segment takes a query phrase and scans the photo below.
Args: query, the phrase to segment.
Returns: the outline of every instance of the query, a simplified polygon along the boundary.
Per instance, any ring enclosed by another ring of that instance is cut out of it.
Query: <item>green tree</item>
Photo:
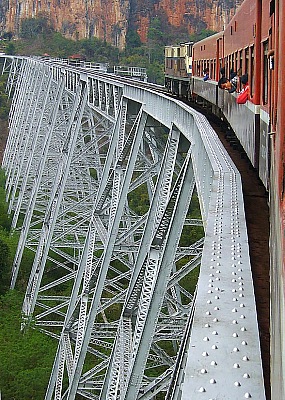
[[[190,35],[189,40],[195,42],[199,41],[207,37],[211,36],[217,32],[214,31],[205,29],[201,29],[203,30],[200,30],[195,33]]]
[[[80,52],[84,54],[89,61],[109,63],[113,65],[118,63],[119,55],[119,50],[103,41],[96,38],[86,39],[79,41]]]
[[[163,85],[164,81],[164,65],[161,63],[157,61],[154,62],[149,64],[147,68],[147,72],[148,80],[151,82],[158,84]]]
[[[0,256],[1,254],[0,261],[0,281],[3,283],[3,274],[8,270],[9,264],[9,257],[10,253],[8,245],[0,238]],[[3,290],[3,284],[0,287],[0,294]]]
[[[0,352],[1,356],[0,371],[0,386],[3,399],[32,400],[36,400],[43,399],[47,385],[55,353],[57,342],[49,337],[37,331],[30,329],[24,333],[20,331],[21,321],[20,311],[23,298],[17,291],[9,291],[5,295],[0,297]]]
[[[9,42],[7,45],[5,50],[6,54],[13,55],[17,54],[16,53],[16,48],[14,44],[15,43]]]
[[[137,54],[134,54],[126,56],[121,56],[120,60],[120,64],[123,65],[131,66],[135,66],[139,67],[146,68],[148,64],[147,58],[145,56]]]
[[[161,25],[161,22],[159,18],[154,18],[151,22],[149,28],[147,36],[148,59],[149,63],[151,63],[156,61],[163,62],[164,54],[164,47],[165,43],[164,38],[163,29]]]
[[[7,120],[8,118],[9,111],[10,107],[10,101],[5,91],[6,89],[6,80],[7,76],[6,75],[2,75],[1,77],[0,75],[0,119],[3,120]]]
[[[40,17],[36,18],[31,18],[23,19],[21,23],[20,32],[20,36],[23,38],[28,39],[36,37],[40,34],[46,34],[51,32],[52,30],[46,17]]]
[[[13,33],[9,31],[8,32],[4,32],[2,36],[3,39],[8,39],[10,41],[12,39],[13,35]]]
[[[126,53],[132,53],[138,49],[142,46],[142,43],[139,35],[136,30],[132,29],[129,29],[126,36]]]

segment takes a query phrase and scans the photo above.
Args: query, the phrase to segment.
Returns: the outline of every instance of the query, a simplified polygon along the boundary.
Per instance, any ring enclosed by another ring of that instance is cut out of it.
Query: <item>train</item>
[[[268,194],[268,202],[270,214],[270,237],[269,241],[270,257],[270,327],[271,367],[271,399],[285,399],[285,249],[285,96],[285,41],[285,8],[282,0],[243,0],[233,17],[223,30],[195,43],[191,42],[182,43],[165,47],[165,88],[170,93],[191,102],[203,102],[213,114],[227,123],[237,138],[257,173]],[[242,88],[241,83],[233,93],[218,86],[222,76],[229,77],[234,72],[240,76],[247,76],[249,92],[246,104],[238,104],[237,99]],[[209,76],[204,80],[205,70]]]

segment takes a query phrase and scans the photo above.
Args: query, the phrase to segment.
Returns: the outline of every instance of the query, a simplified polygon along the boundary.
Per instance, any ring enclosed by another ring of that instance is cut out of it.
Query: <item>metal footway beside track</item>
[[[216,400],[265,399],[256,312],[240,176],[207,120],[188,106],[150,88],[146,84],[98,71],[70,66],[48,60],[5,56],[3,72],[9,72],[7,91],[12,99],[8,139],[2,165],[6,174],[6,190],[13,230],[19,233],[19,242],[12,268],[11,288],[15,288],[24,250],[29,249],[35,253],[24,299],[22,328],[34,327],[59,341],[45,399],[73,399],[77,398],[119,400],[149,399]],[[200,213],[193,212],[195,202],[200,205]],[[192,285],[200,270],[196,290]]]

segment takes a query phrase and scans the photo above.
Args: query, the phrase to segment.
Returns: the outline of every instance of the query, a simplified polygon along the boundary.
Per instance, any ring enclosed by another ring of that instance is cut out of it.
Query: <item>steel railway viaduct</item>
[[[9,72],[7,89],[12,100],[8,139],[3,160],[6,177],[7,200],[12,218],[12,228],[21,231],[12,270],[11,288],[15,286],[23,253],[26,248],[35,252],[23,304],[23,327],[30,325],[55,338],[58,344],[45,399],[143,400],[147,399],[218,400],[265,399],[258,329],[240,176],[207,120],[188,106],[140,82],[103,73],[92,68],[78,68],[51,60],[4,56],[4,72]],[[193,212],[193,203],[197,198],[200,206],[199,218]],[[190,288],[198,269],[199,275],[196,289]],[[202,235],[194,240],[191,231],[203,231]]]

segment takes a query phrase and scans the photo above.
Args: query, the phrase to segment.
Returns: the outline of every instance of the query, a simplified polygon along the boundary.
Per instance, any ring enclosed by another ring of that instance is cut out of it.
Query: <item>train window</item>
[[[206,61],[204,59],[203,66],[203,71],[207,68],[208,68]]]
[[[275,0],[271,0],[270,3],[270,17],[275,11]]]
[[[238,71],[239,67],[238,60],[238,52],[236,52],[235,55],[235,71]]]
[[[251,95],[255,94],[254,93],[255,83],[254,63],[254,46],[251,46],[250,51],[250,55],[251,61],[250,66],[251,86]]]
[[[268,61],[267,57],[268,51],[268,41],[263,44],[263,77],[262,88],[263,104],[267,104],[268,102]]]
[[[198,62],[197,67],[196,75],[199,76],[200,76],[200,71],[201,67],[200,66],[200,62]]]
[[[229,65],[228,58],[229,57],[225,57],[225,72],[226,76],[229,76],[228,65]]]
[[[192,56],[192,47],[193,47],[192,43],[188,44],[187,45],[187,56],[190,57]]]
[[[231,60],[230,64],[231,66],[231,70],[236,71],[235,67],[234,58],[234,54],[235,53],[231,54],[230,58]]]
[[[243,52],[241,49],[239,53],[240,67],[242,71],[243,69]]]
[[[237,21],[235,21],[234,24],[234,29],[236,33],[237,30]]]
[[[245,51],[245,72],[246,74],[249,70],[249,48],[246,48]]]
[[[230,33],[232,36],[233,32],[233,27],[231,25],[230,29]]]

